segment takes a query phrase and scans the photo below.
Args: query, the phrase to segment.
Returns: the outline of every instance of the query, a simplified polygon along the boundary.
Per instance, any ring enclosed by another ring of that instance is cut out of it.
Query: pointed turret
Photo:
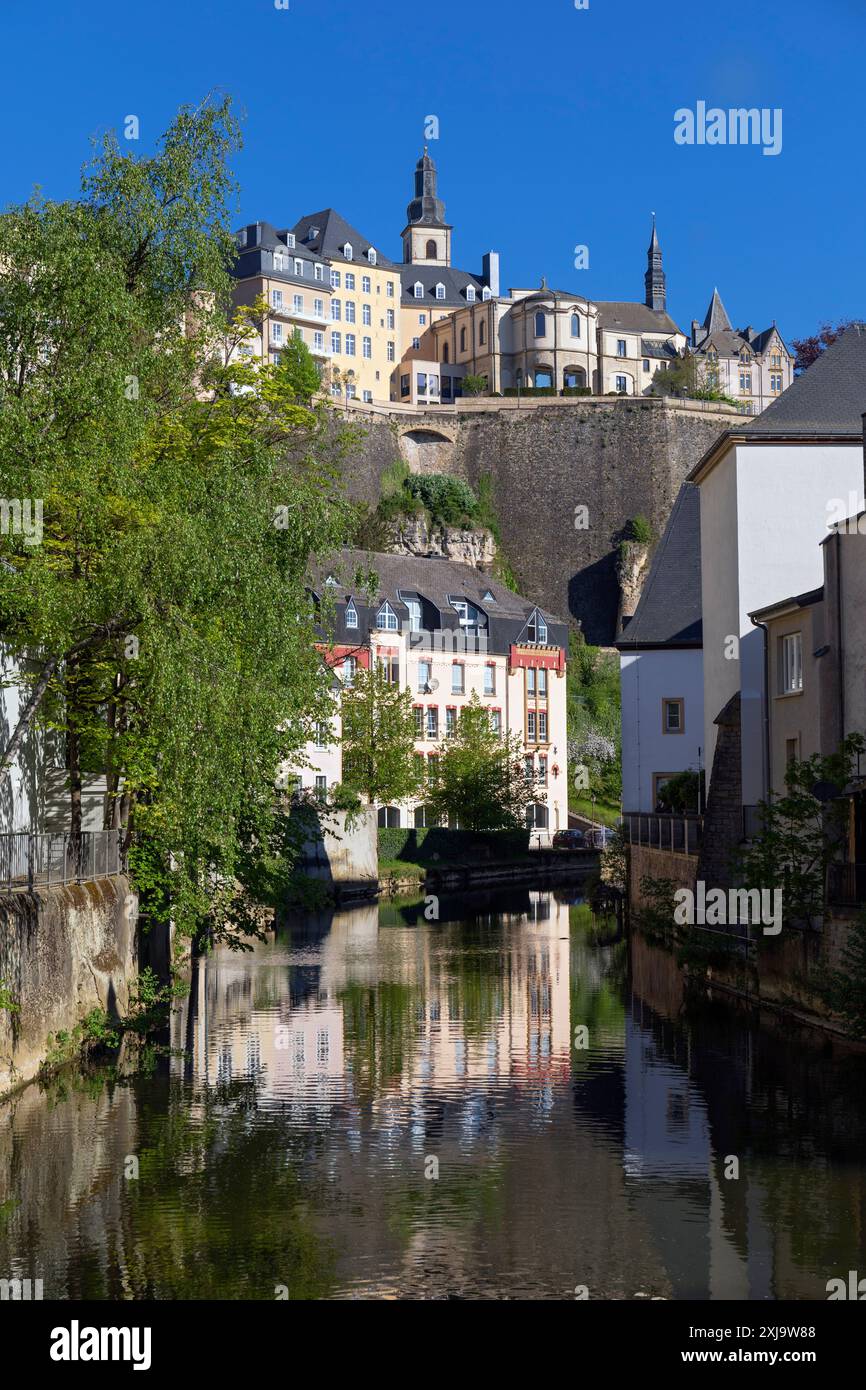
[[[731,325],[717,289],[715,287],[713,293],[703,326],[708,336],[717,331],[731,331]]]
[[[450,265],[450,245],[451,227],[445,222],[445,204],[437,195],[437,170],[425,144],[422,156],[417,162],[414,174],[414,196],[407,207],[407,224],[403,233],[404,263]]]
[[[662,254],[657,232],[655,214],[653,212],[652,233],[647,255],[647,270],[645,276],[645,302],[647,307],[657,312],[666,312],[666,280],[663,268]]]

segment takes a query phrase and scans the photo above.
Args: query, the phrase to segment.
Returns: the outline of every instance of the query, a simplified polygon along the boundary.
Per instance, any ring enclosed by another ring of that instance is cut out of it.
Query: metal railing
[[[126,866],[122,848],[123,832],[112,830],[84,832],[76,838],[67,832],[51,833],[11,832],[0,834],[0,890],[31,890],[35,887],[76,883],[125,872]]]
[[[626,812],[622,819],[624,834],[630,844],[696,856],[701,846],[703,818],[696,815],[630,813]]]

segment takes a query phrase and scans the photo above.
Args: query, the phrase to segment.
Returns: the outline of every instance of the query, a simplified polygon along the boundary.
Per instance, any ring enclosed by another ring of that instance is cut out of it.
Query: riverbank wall
[[[113,1019],[127,1012],[129,1001],[129,989],[138,972],[138,903],[125,876],[114,876],[81,883],[39,888],[29,893],[11,892],[0,894],[0,985],[3,991],[0,1012],[0,1097],[33,1079],[48,1056],[58,1033],[70,1033],[92,1010],[99,1009]]]

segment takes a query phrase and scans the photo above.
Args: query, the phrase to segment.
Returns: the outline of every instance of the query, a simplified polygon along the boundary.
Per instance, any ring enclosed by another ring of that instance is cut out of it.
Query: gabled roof
[[[301,218],[293,228],[297,241],[330,260],[345,261],[346,265],[367,264],[367,251],[372,247],[376,252],[376,264],[378,268],[397,269],[396,265],[383,255],[377,246],[350,224],[332,207]],[[353,257],[349,262],[343,254],[343,248],[347,242],[352,245]],[[318,230],[316,236],[310,235],[314,229]]]
[[[709,335],[719,330],[731,330],[732,327],[716,287],[713,293],[707,313],[704,320],[703,326]]]
[[[702,642],[700,511],[700,489],[692,484],[684,482],[677,497],[661,541],[657,549],[635,613],[615,645],[622,652],[650,648],[701,648]]]
[[[667,334],[678,334],[682,332],[666,312],[652,310],[643,303],[623,301],[605,301],[595,300],[599,313],[599,325],[609,331],[614,331],[619,328],[629,331],[644,333],[651,332]]]
[[[863,436],[863,414],[866,410],[866,325],[854,324],[810,366],[795,379],[791,386],[742,432],[747,436],[803,436],[818,435]]]

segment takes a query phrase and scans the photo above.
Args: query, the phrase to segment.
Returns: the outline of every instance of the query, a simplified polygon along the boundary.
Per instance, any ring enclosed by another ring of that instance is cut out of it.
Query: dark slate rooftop
[[[663,536],[657,549],[635,613],[615,645],[621,652],[644,648],[677,647],[702,647],[701,592],[700,491],[696,484],[684,483],[680,489]]]
[[[852,326],[794,381],[790,387],[759,416],[742,431],[745,436],[782,436],[845,435],[861,436],[863,431],[863,414],[866,410],[866,325],[857,324]]]
[[[682,332],[672,318],[665,312],[652,310],[643,303],[626,301],[595,301],[599,311],[599,322],[602,327],[610,331],[620,328],[625,330],[644,333],[651,332],[673,334]]]
[[[400,268],[382,254],[378,247],[351,225],[332,207],[301,218],[292,229],[300,246],[313,250],[328,260],[344,261],[346,265],[358,264],[360,268],[368,264],[367,253],[371,247],[376,251],[376,267],[393,270]],[[352,248],[352,261],[347,260],[342,249],[348,241]],[[310,235],[317,228],[317,236]]]
[[[466,292],[467,286],[474,286],[476,293],[476,302],[481,300],[485,283],[481,276],[449,267],[408,264],[400,267],[402,294],[401,302],[406,308],[416,304],[421,308],[441,306],[448,307],[461,306],[467,303]],[[414,286],[417,281],[424,286],[424,298],[415,298]],[[445,299],[436,299],[435,286],[440,283],[445,287]]]
[[[449,601],[456,596],[467,599],[487,615],[490,650],[502,652],[519,639],[530,615],[537,609],[549,625],[548,643],[568,648],[568,625],[549,614],[546,610],[517,595],[489,575],[473,567],[436,557],[415,557],[345,548],[315,565],[311,578],[313,592],[320,598],[329,592],[337,608],[335,641],[356,640],[375,623],[375,617],[383,601],[388,599],[401,624],[408,619],[408,609],[400,596],[418,596],[424,603],[424,627],[459,629],[459,617]],[[343,621],[343,609],[351,596],[359,613],[359,628],[347,633]],[[378,593],[371,598],[362,583],[355,584],[356,573],[365,576],[372,570],[379,579]],[[489,592],[493,600],[484,599]]]

